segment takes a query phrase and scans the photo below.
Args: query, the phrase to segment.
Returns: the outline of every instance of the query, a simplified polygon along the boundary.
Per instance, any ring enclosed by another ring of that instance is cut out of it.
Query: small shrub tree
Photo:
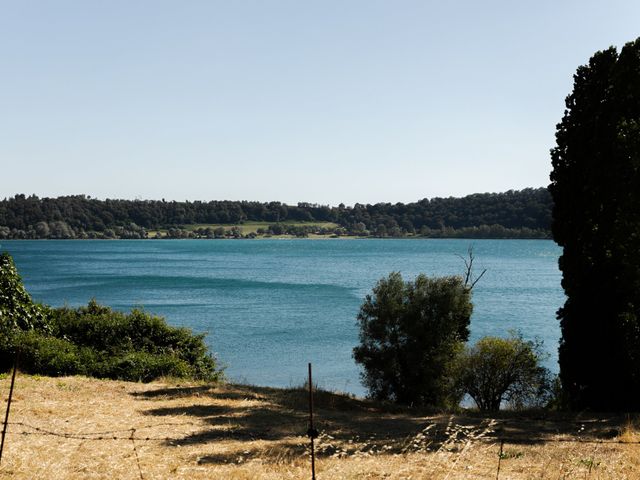
[[[459,402],[450,379],[449,370],[456,355],[463,347],[463,343],[468,339],[470,318],[472,311],[471,290],[462,277],[455,276],[435,278],[420,275],[413,281],[404,281],[400,273],[395,272],[378,281],[371,294],[366,296],[358,315],[360,345],[354,348],[354,360],[363,366],[362,380],[372,398],[406,404],[446,407]]]
[[[459,383],[460,393],[470,395],[481,411],[497,411],[504,402],[516,408],[541,405],[549,401],[552,385],[551,376],[548,370],[540,365],[543,356],[540,341],[526,341],[519,335],[512,334],[509,338],[483,337],[475,345],[466,347],[456,361],[455,375]]]

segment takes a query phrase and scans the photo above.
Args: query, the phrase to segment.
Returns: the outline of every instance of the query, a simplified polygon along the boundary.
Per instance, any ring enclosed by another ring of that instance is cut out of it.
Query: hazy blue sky
[[[158,1],[57,1],[0,0],[0,197],[21,193],[51,196],[83,193],[102,198],[231,199],[339,204],[409,201],[426,198],[547,185],[556,122],[560,121],[575,69],[596,51],[612,45],[620,46],[640,35],[640,1],[624,1],[348,1]]]

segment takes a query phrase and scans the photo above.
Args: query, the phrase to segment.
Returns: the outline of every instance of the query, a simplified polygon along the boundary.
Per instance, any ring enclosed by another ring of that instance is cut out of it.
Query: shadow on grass
[[[171,399],[195,396],[208,392],[213,387],[206,385],[201,385],[199,386],[180,386],[161,388],[154,390],[130,393],[135,397],[139,397],[149,399]]]
[[[172,387],[135,393],[136,397],[148,399],[181,400],[181,404],[148,409],[143,413],[154,416],[176,416],[195,417],[209,425],[208,429],[188,435],[179,442],[185,444],[204,443],[217,439],[281,440],[305,436],[308,428],[308,392],[303,389],[280,389],[239,385],[223,385],[212,387]],[[315,425],[317,430],[327,432],[338,441],[347,441],[356,438],[377,438],[394,443],[402,441],[424,428],[425,418],[393,405],[385,405],[340,394],[319,390],[314,393]],[[186,398],[192,398],[188,405],[183,404]]]
[[[291,462],[292,459],[299,458],[309,455],[309,451],[306,445],[297,444],[299,445],[280,445],[275,448],[263,449],[255,448],[243,449],[233,452],[222,452],[209,454],[198,457],[197,462],[199,465],[216,464],[242,463],[254,459],[261,459],[268,458],[271,463]],[[324,456],[319,453],[318,457]]]
[[[498,427],[493,435],[496,439],[502,439],[512,444],[534,444],[554,442],[599,442],[613,439],[624,431],[625,417],[620,415],[589,413],[591,414],[551,412],[547,415],[521,414],[515,413],[499,415]]]
[[[387,453],[426,452],[444,448],[454,452],[468,442],[498,442],[502,440],[511,444],[542,444],[553,441],[595,441],[613,438],[621,432],[625,421],[624,416],[571,414],[540,412],[498,412],[491,414],[468,412],[458,415],[437,413],[427,410],[412,409],[355,398],[347,395],[318,390],[314,392],[315,426],[321,433],[317,451],[319,456],[348,455],[374,448]],[[198,458],[200,463],[235,463],[257,457],[273,459],[304,455],[308,444],[308,392],[303,389],[281,389],[240,385],[190,386],[167,387],[135,394],[138,398],[163,400],[176,403],[146,410],[145,414],[152,416],[183,417],[192,418],[204,425],[202,429],[170,443],[174,445],[213,444],[220,441],[241,442],[223,453],[218,452]],[[263,441],[257,449],[251,441]]]

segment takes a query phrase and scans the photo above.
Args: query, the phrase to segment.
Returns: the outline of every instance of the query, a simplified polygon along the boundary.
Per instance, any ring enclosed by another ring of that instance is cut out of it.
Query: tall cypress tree
[[[570,407],[600,410],[640,410],[640,38],[625,45],[619,54],[613,47],[595,54],[587,65],[579,67],[574,76],[574,91],[567,97],[565,114],[556,131],[557,146],[551,152],[553,168],[550,189],[554,202],[552,228],[554,240],[564,248],[559,264],[563,275],[562,284],[567,296],[566,303],[558,312],[562,334],[559,352],[560,376]]]

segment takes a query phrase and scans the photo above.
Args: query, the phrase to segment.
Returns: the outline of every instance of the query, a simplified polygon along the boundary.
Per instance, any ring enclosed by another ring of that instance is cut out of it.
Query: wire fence
[[[59,432],[36,426],[23,422],[9,422],[9,426],[16,426],[21,427],[25,430],[17,432],[11,430],[7,431],[9,435],[21,435],[25,436],[29,435],[52,436],[69,439],[86,440],[96,440],[94,441],[107,440],[111,441],[118,440],[123,440],[130,441],[135,432],[146,429],[163,426],[174,426],[197,425],[194,423],[162,423],[137,427],[107,431],[73,433],[69,432]],[[137,436],[133,439],[137,441],[156,441],[177,442],[183,439],[179,437],[147,436]]]
[[[183,441],[185,437],[173,436],[157,436],[140,434],[145,430],[161,427],[199,426],[193,422],[163,422],[112,430],[72,432],[68,431],[58,431],[38,426],[22,421],[9,422],[7,434],[11,436],[48,436],[74,440],[91,441],[115,441],[130,442],[132,447],[133,455],[140,480],[145,479],[137,444],[144,442],[178,442]],[[505,456],[505,447],[509,444],[521,444],[523,440],[522,436],[512,436],[508,435],[502,435],[478,437],[458,441],[464,444],[463,448],[459,449],[451,463],[450,472],[454,470],[456,465],[461,459],[472,444],[478,442],[495,444],[497,461],[496,468],[496,480],[500,477],[501,464]],[[607,445],[640,445],[640,440],[623,440],[615,438],[605,439],[598,439],[583,437],[566,438],[538,437],[528,437],[525,441],[533,443],[573,443]],[[411,453],[405,447],[400,453]],[[485,432],[489,430],[485,426]]]
[[[21,427],[26,430],[18,431],[9,429],[7,435],[19,435],[26,436],[30,435],[53,436],[68,439],[101,441],[106,440],[110,441],[119,440],[131,441],[131,432],[163,426],[177,426],[200,425],[192,422],[174,422],[160,423],[109,431],[83,432],[60,432],[32,425],[25,422],[9,422],[8,426]],[[580,437],[573,438],[527,437],[527,442],[534,443],[566,443],[639,445],[640,440],[598,439]],[[135,441],[154,441],[177,442],[183,441],[185,437],[153,436],[143,436],[135,436]],[[506,444],[521,444],[523,440],[521,436],[500,435],[500,436],[485,437],[484,441],[502,441]]]
[[[466,427],[453,423],[454,418],[452,414],[444,431],[443,440],[435,443],[439,444],[438,449],[429,451],[448,451],[453,444],[463,445],[461,449],[453,449],[449,451],[457,453],[450,466],[446,479],[453,471],[460,460],[473,444],[478,442],[499,444],[495,478],[499,479],[505,444],[536,443],[544,444],[555,443],[574,443],[604,445],[640,445],[640,439],[620,438],[616,429],[606,438],[596,438],[579,435],[554,437],[550,436],[511,435],[505,431],[506,422],[493,419],[486,419],[475,427]],[[130,442],[140,480],[145,480],[138,449],[138,442],[159,442],[176,443],[186,441],[184,436],[145,435],[140,432],[161,427],[180,427],[191,426],[202,427],[202,424],[194,422],[161,422],[111,430],[70,432],[54,430],[22,421],[8,421],[15,378],[15,365],[2,433],[2,445],[6,434],[16,436],[49,436],[64,439],[87,441],[117,441]],[[311,478],[315,480],[315,461],[314,440],[322,435],[313,427],[313,394],[311,376],[311,364],[309,364],[309,428],[306,435],[310,438],[310,450],[304,454],[309,455],[311,462]],[[418,452],[410,448],[417,438],[424,442],[427,434],[433,434],[437,428],[435,423],[430,423],[416,435],[407,437],[403,442],[404,447],[398,445],[396,451],[402,454]],[[328,439],[332,437],[322,432]],[[424,448],[417,451],[428,452]]]

